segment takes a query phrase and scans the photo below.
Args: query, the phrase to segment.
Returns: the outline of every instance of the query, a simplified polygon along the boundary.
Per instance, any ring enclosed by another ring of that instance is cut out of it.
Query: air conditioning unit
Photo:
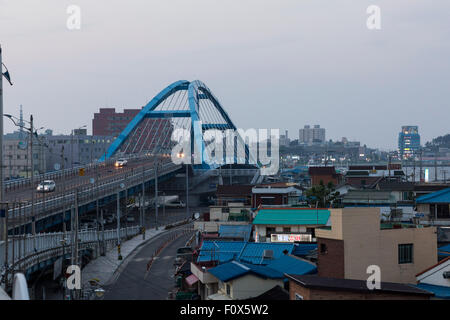
[[[450,279],[450,271],[447,271],[443,272],[443,278],[446,279]]]

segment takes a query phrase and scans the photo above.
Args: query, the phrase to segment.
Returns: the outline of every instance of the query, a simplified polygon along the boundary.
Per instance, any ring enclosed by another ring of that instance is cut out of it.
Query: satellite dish
[[[120,185],[120,189],[121,187],[123,189],[125,186],[124,182],[123,184],[122,182]]]
[[[198,212],[197,211],[194,215],[194,219],[197,220],[200,218],[200,213]]]
[[[90,178],[90,180],[89,180],[91,184],[94,184],[95,183],[95,179],[94,178]]]
[[[59,163],[55,163],[54,165],[54,169],[57,171],[61,169],[61,165]]]

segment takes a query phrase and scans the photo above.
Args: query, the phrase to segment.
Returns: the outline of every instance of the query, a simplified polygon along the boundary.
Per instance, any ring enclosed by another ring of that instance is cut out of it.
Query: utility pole
[[[121,245],[120,230],[120,188],[117,193],[117,242],[118,256],[118,260],[122,260],[121,250],[120,245]]]
[[[145,240],[146,233],[145,224],[145,166],[143,166],[142,181],[142,195],[140,204],[141,222],[142,232],[143,240]]]
[[[3,123],[3,113],[4,115],[3,108],[3,79],[2,64],[3,66],[2,57],[2,49],[0,44],[0,202],[3,202],[4,196],[4,181],[3,170],[4,166],[3,151],[3,136],[4,132]]]
[[[33,115],[30,115],[30,144],[29,142],[30,148],[30,152],[31,160],[30,158],[31,170],[31,183],[32,201],[31,208],[32,224],[32,228],[33,240],[34,248],[36,251],[36,220],[34,208],[35,197],[35,193],[34,172],[34,165],[33,144],[33,133],[34,129],[33,122]]]
[[[190,216],[189,211],[189,180],[188,167],[188,163],[186,163],[186,217],[188,220]]]
[[[155,174],[154,179],[155,177],[155,223],[156,225],[155,229],[158,230],[158,169],[159,163],[157,160],[154,172]]]
[[[438,169],[437,164],[437,153],[435,153],[434,156],[434,165],[435,169],[434,167],[435,171],[434,169],[435,173],[435,179],[436,183],[438,180],[437,173]]]

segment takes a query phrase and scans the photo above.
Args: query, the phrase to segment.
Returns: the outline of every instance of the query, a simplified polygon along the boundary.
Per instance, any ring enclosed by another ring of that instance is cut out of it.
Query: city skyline
[[[142,107],[165,86],[178,79],[199,79],[208,83],[241,128],[278,128],[292,133],[309,123],[317,123],[327,129],[327,139],[340,140],[343,136],[383,150],[396,150],[399,127],[409,124],[419,125],[423,143],[446,133],[449,113],[447,106],[450,64],[446,58],[450,52],[446,38],[449,27],[444,8],[450,8],[448,3],[439,0],[441,11],[423,1],[414,3],[378,1],[382,11],[382,30],[371,31],[366,28],[366,9],[371,2],[336,4],[286,2],[282,4],[262,1],[226,3],[203,1],[167,3],[131,1],[125,6],[113,1],[78,1],[82,18],[81,29],[69,31],[66,26],[68,2],[55,3],[51,1],[16,3],[12,1],[0,1],[0,36],[5,62],[10,70],[14,86],[5,90],[5,112],[18,116],[19,104],[23,105],[26,119],[31,112],[39,125],[63,134],[86,123],[90,131],[92,114],[102,107],[115,107],[119,111]],[[5,120],[5,133],[13,130],[12,124]],[[175,12],[170,9],[175,5],[180,9]]]

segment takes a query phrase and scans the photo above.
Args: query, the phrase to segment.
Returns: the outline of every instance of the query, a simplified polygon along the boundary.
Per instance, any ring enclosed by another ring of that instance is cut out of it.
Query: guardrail
[[[132,187],[143,183],[149,177],[153,178],[155,173],[153,166],[136,170],[132,168],[119,175],[115,175],[105,182],[96,183],[91,185],[71,186],[67,193],[46,197],[45,202],[43,199],[33,204],[29,202],[8,210],[9,220],[10,218],[9,229],[11,230],[16,226],[26,224],[32,222],[32,216],[36,214],[37,220],[50,216],[60,211],[68,210],[74,205],[76,193],[78,197],[78,205],[81,206],[94,201],[100,198],[114,194],[120,191],[124,191]],[[177,170],[182,165],[176,165],[172,163],[165,163],[158,171],[160,176]],[[125,188],[121,188],[121,183],[125,183]]]
[[[55,251],[58,255],[64,251],[69,252],[73,237],[72,232],[59,232],[57,233],[46,233],[38,234],[34,237],[28,234],[28,235],[12,237],[8,242],[8,265],[12,265],[19,264],[32,255],[38,257],[51,250],[58,249],[62,252]],[[80,244],[101,241],[117,240],[117,230],[111,229],[113,230],[98,231],[94,230],[82,231],[78,232],[78,237]],[[121,239],[131,236],[137,235],[141,231],[141,226],[134,226],[120,229],[120,235]],[[0,265],[1,267],[5,266],[5,241],[0,241]]]

